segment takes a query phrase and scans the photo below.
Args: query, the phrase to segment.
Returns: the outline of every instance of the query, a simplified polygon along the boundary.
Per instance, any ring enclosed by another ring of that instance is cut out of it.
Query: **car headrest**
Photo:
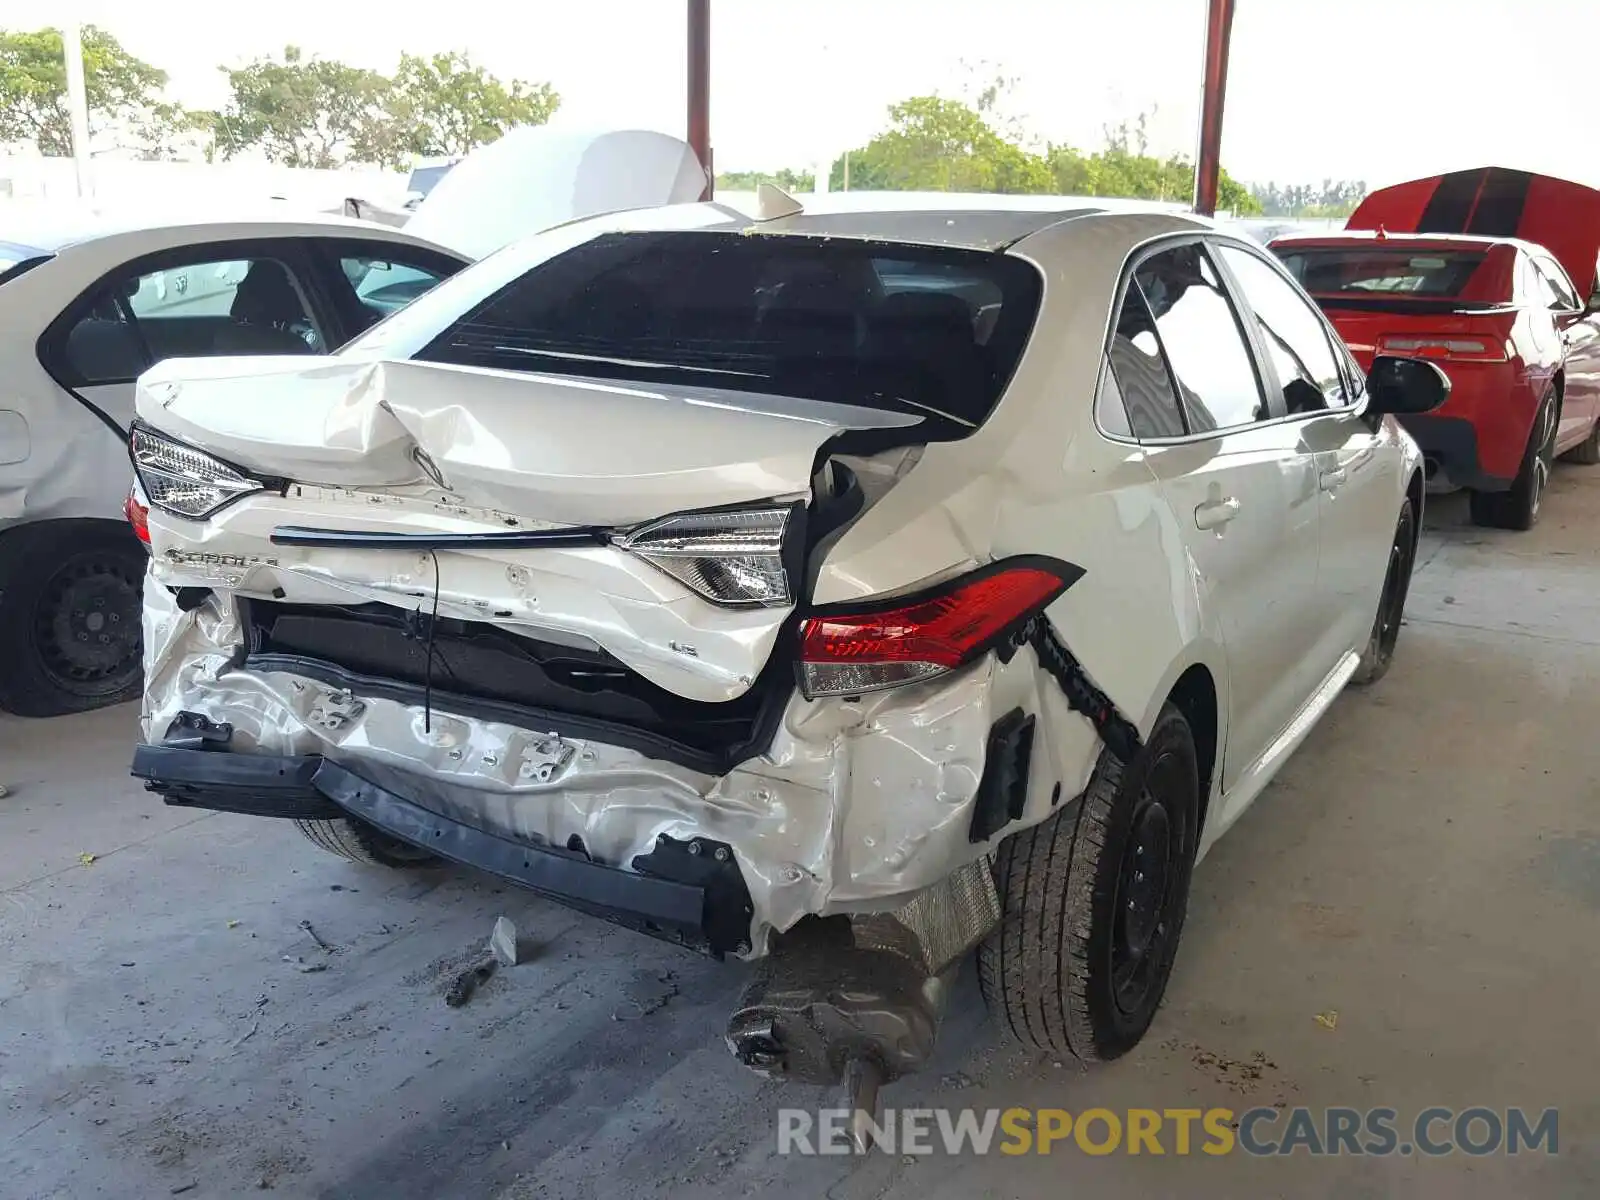
[[[881,305],[878,322],[885,330],[901,336],[909,335],[932,340],[950,338],[971,343],[975,337],[972,309],[960,296],[932,292],[903,292],[888,296]]]
[[[261,324],[288,324],[305,319],[305,313],[301,302],[283,266],[271,260],[258,260],[251,263],[244,278],[238,285],[230,310],[232,319]]]

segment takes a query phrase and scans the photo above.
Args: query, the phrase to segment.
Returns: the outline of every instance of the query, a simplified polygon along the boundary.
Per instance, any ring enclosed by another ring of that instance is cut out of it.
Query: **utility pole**
[[[80,25],[76,19],[64,24],[62,33],[71,129],[72,150],[75,166],[77,193],[80,198],[92,190],[92,183],[88,178],[90,157],[87,100]]]

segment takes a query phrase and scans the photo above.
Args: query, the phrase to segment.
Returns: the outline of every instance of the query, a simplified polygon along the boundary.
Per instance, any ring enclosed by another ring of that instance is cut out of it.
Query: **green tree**
[[[1368,188],[1365,180],[1335,180],[1327,177],[1319,184],[1293,184],[1281,186],[1274,182],[1252,186],[1250,190],[1266,215],[1275,216],[1319,218],[1338,218],[1350,215],[1366,195]]]
[[[1140,113],[1136,118],[1105,129],[1103,148],[1089,155],[1068,146],[1051,146],[1044,157],[1054,180],[1054,190],[1064,195],[1120,197],[1182,203],[1192,200],[1194,185],[1194,166],[1185,156],[1173,155],[1164,159],[1148,154],[1148,114]],[[1219,177],[1218,208],[1242,215],[1260,214],[1261,206],[1248,189],[1223,171]]]
[[[921,191],[1034,193],[1051,191],[1053,182],[1046,161],[1001,136],[977,108],[961,101],[932,96],[913,97],[889,107],[890,127],[865,146],[850,152],[850,185],[855,190],[917,190]],[[829,185],[843,187],[843,160],[835,163]]]
[[[474,64],[465,53],[450,52],[427,56],[402,55],[389,98],[390,113],[404,131],[399,138],[410,153],[425,156],[464,155],[478,146],[494,140],[514,126],[546,124],[559,108],[560,97],[550,84],[515,80],[505,83]]]
[[[191,114],[160,99],[168,74],[126,51],[114,36],[94,26],[84,26],[81,37],[91,142],[114,140],[117,145],[154,158],[169,153],[171,136],[192,124]],[[67,156],[72,153],[71,119],[68,107],[63,40],[60,30],[48,28],[34,31],[0,31],[0,142],[32,142],[44,155]]]
[[[720,173],[716,179],[716,189],[721,190],[743,192],[753,192],[760,183],[769,183],[791,194],[809,193],[815,190],[815,172],[783,168],[775,171],[741,171]]]
[[[971,103],[934,96],[913,97],[889,108],[890,128],[847,156],[849,187],[855,190],[912,190],[1124,197],[1183,203],[1193,198],[1194,166],[1183,156],[1158,157],[1148,153],[1148,113],[1105,129],[1102,149],[1088,154],[1066,145],[1051,145],[1039,154],[1022,145],[1020,121],[1003,121],[1005,132],[997,128],[999,102],[1008,94],[1012,82],[1001,76],[977,91]],[[1246,215],[1262,211],[1251,192],[1224,171],[1219,182],[1219,207]],[[834,163],[829,187],[837,191],[845,186],[845,161]]]
[[[225,159],[255,148],[270,161],[293,167],[336,168],[354,160],[397,168],[409,165],[411,152],[403,129],[398,126],[388,107],[393,97],[393,83],[380,73],[331,60],[304,57],[299,47],[286,46],[281,62],[265,56],[238,68],[221,68],[227,76],[232,97],[222,111],[211,116],[216,153]]]

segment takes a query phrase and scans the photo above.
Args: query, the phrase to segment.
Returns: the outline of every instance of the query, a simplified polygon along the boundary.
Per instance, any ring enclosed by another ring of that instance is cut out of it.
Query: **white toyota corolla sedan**
[[[294,819],[313,841],[358,860],[405,868],[443,857],[482,868],[587,911],[716,954],[760,960],[727,1032],[733,1051],[759,1070],[813,1081],[896,1076],[926,1061],[951,972],[976,947],[984,996],[1018,1038],[1089,1059],[1115,1058],[1140,1040],[1161,998],[1178,948],[1193,864],[1256,797],[1347,683],[1380,676],[1395,649],[1424,499],[1420,454],[1390,414],[1431,409],[1449,386],[1430,363],[1381,358],[1365,378],[1318,311],[1265,249],[1195,218],[1155,212],[966,210],[808,214],[768,193],[762,220],[703,204],[598,218],[551,230],[457,274],[329,359],[171,360],[141,377],[131,449],[138,480],[131,506],[153,549],[145,614],[147,688],[134,772],[171,803]]]

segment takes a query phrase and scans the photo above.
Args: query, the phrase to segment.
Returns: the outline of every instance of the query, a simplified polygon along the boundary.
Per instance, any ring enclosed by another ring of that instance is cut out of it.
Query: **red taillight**
[[[129,492],[124,505],[124,513],[138,539],[146,546],[150,546],[150,534],[148,524],[149,507],[140,500],[136,485]]]
[[[1018,631],[1082,576],[1081,568],[1056,560],[1030,557],[1006,560],[960,578],[931,593],[807,617],[800,626],[801,687],[808,697],[855,694],[915,682],[965,665]]]
[[[1502,343],[1488,337],[1472,335],[1423,335],[1385,335],[1378,340],[1377,354],[1456,361],[1497,362],[1508,361]]]

